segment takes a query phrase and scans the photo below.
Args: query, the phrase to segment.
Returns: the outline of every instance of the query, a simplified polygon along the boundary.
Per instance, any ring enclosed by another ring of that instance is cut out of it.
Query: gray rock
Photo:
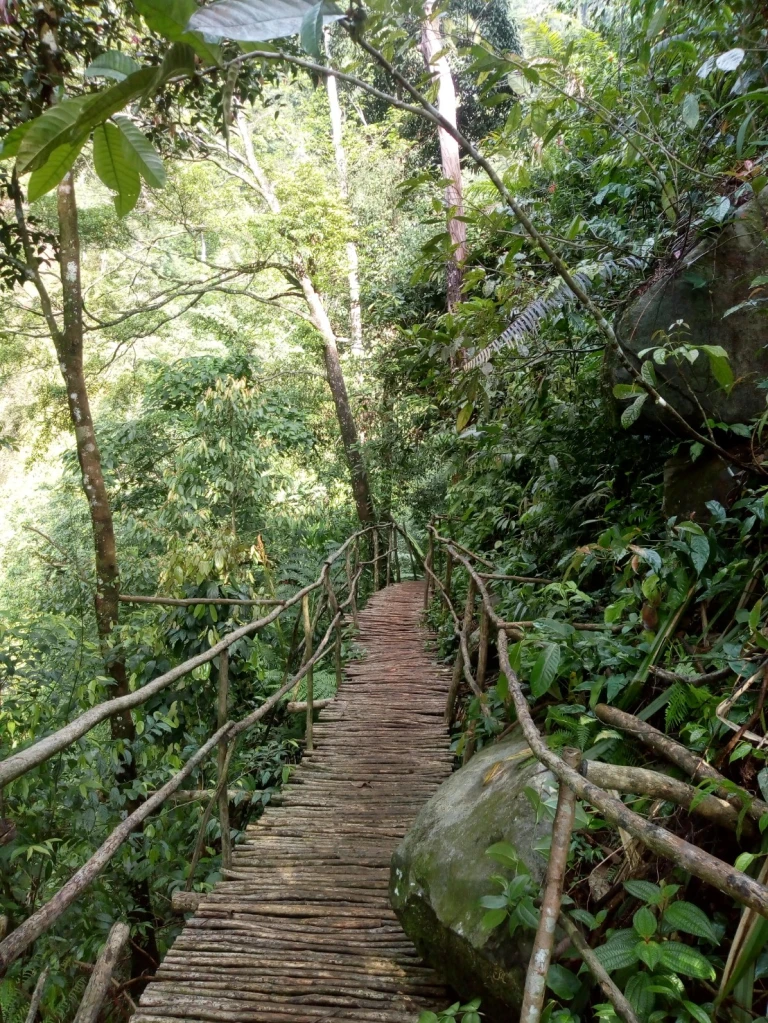
[[[720,345],[728,354],[735,384],[728,394],[714,380],[704,352],[693,365],[684,361],[678,367],[671,361],[664,367],[656,367],[661,393],[692,425],[701,426],[702,416],[697,401],[707,416],[726,424],[745,423],[766,409],[766,391],[757,385],[768,376],[768,318],[758,308],[746,309],[723,318],[726,311],[749,298],[751,280],[768,271],[768,250],[765,213],[768,200],[767,188],[760,198],[741,207],[736,218],[717,235],[703,239],[669,271],[650,284],[629,306],[619,322],[617,333],[627,351],[634,355],[660,343],[655,332],[668,330],[679,319],[691,328],[685,339],[694,344]],[[630,382],[630,376],[611,354],[606,363],[611,384]],[[672,420],[647,400],[642,416],[674,427]]]
[[[513,875],[485,854],[486,849],[500,840],[511,843],[537,882],[543,880],[547,862],[532,846],[551,830],[549,819],[537,821],[534,807],[524,792],[528,786],[540,794],[555,791],[552,775],[530,756],[525,741],[516,735],[484,749],[445,782],[418,815],[417,820],[393,856],[390,886],[391,901],[404,929],[423,956],[463,998],[482,997],[482,1009],[487,1020],[509,1021],[510,1013],[519,1014],[526,969],[530,955],[532,932],[519,930],[512,939],[505,925],[490,931],[481,926],[485,910],[480,905],[480,898],[501,891],[491,879],[493,875]]]
[[[676,516],[680,520],[693,519],[700,524],[708,522],[713,517],[706,506],[709,501],[716,501],[727,510],[740,492],[744,474],[727,463],[713,452],[705,451],[692,463],[687,454],[674,456],[665,462],[664,471],[663,514],[667,517]],[[749,450],[737,453],[745,458],[749,459]]]

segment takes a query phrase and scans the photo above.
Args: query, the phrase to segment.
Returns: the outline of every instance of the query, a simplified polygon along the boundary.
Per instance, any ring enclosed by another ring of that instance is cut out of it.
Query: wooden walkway
[[[421,963],[388,904],[389,858],[422,805],[450,772],[452,758],[442,720],[450,670],[437,666],[424,649],[426,635],[419,625],[424,586],[409,581],[377,592],[360,615],[361,639],[368,656],[350,665],[336,700],[320,714],[315,730],[315,753],[306,755],[281,796],[280,805],[270,806],[234,852],[232,872],[205,899],[185,927],[143,995],[133,1023],[166,1023],[170,1020],[281,1023],[351,1020],[379,1023],[415,1023],[421,1010],[444,1007],[451,999],[435,974]]]

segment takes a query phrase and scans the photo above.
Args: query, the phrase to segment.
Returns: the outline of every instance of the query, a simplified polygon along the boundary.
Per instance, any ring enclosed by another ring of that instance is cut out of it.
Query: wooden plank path
[[[365,659],[350,664],[336,700],[320,714],[315,730],[315,752],[306,754],[276,806],[271,805],[235,850],[229,879],[218,883],[186,925],[142,997],[133,1023],[167,1023],[172,1020],[242,1023],[312,1023],[343,1020],[377,1023],[415,1023],[422,1009],[442,1007],[452,1000],[436,975],[422,964],[388,904],[389,858],[423,804],[451,770],[452,757],[442,718],[451,670],[436,665],[424,647],[427,634],[419,627],[424,584],[408,581],[377,592],[359,616]]]

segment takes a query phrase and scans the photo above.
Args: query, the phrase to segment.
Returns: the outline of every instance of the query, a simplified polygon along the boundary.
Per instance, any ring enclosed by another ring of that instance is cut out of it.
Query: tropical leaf
[[[185,42],[175,42],[166,53],[160,68],[157,82],[158,86],[177,75],[193,76],[196,68],[196,57],[194,48]]]
[[[637,397],[633,403],[623,410],[621,417],[621,424],[625,429],[631,427],[637,420],[648,397],[648,393],[642,393]]]
[[[646,1019],[653,1010],[655,999],[655,994],[651,987],[651,977],[646,973],[640,972],[632,975],[627,981],[624,992],[628,1000],[641,1019]]]
[[[625,929],[617,932],[602,946],[595,949],[595,954],[606,970],[610,972],[630,966],[637,962],[635,948],[637,941],[637,936],[634,929]]]
[[[44,165],[33,172],[30,177],[27,187],[27,198],[29,202],[33,202],[58,185],[73,165],[85,142],[87,136],[82,136],[79,140],[73,143],[66,143],[54,150]]]
[[[715,64],[718,69],[725,72],[736,70],[745,58],[745,51],[740,48],[734,48],[719,55],[715,60]]]
[[[119,216],[124,216],[134,207],[139,196],[141,185],[138,171],[130,163],[125,152],[122,133],[115,125],[109,123],[96,127],[94,133],[93,155],[96,173],[105,185],[118,194],[113,198]]]
[[[706,939],[714,944],[718,944],[718,938],[709,918],[699,907],[691,903],[683,901],[677,901],[668,906],[664,913],[663,920],[670,929],[694,935]]]
[[[188,28],[206,35],[240,41],[264,41],[298,35],[301,31],[304,19],[314,6],[310,0],[218,0],[211,4],[196,11],[189,20]],[[322,9],[322,24],[340,19],[345,14],[330,0],[325,0]]]
[[[549,690],[557,674],[560,661],[560,648],[555,644],[549,643],[544,646],[532,669],[530,682],[531,692],[535,699],[539,698]]]
[[[635,897],[647,903],[653,904],[659,901],[662,894],[660,886],[652,882],[643,880],[632,879],[624,882],[624,886],[625,890]]]
[[[324,1],[320,0],[305,14],[301,24],[299,36],[302,48],[313,57],[321,58],[321,45],[323,29],[323,13]]]
[[[189,25],[190,19],[198,9],[196,0],[134,0],[134,5],[146,22],[150,29],[173,42],[185,43],[192,47],[202,60],[213,65],[220,63],[220,47],[213,42],[205,39],[194,27]],[[223,33],[206,33],[208,35],[219,36]]]
[[[713,966],[703,955],[694,948],[675,941],[668,941],[661,945],[661,963],[675,973],[703,980],[714,980],[716,975]]]
[[[647,907],[643,907],[634,914],[633,921],[633,926],[638,935],[643,938],[650,938],[656,933],[657,927],[657,922],[653,913]]]
[[[30,120],[22,123],[18,125],[6,134],[0,143],[0,160],[9,159],[17,155],[22,140],[34,122]]]
[[[29,171],[33,171],[43,166],[55,149],[71,142],[75,136],[88,133],[75,127],[86,105],[85,98],[77,97],[63,100],[32,121],[20,142],[17,154],[17,172],[21,175]]]
[[[88,78],[106,77],[111,78],[119,82],[122,81],[134,72],[140,70],[140,65],[128,55],[121,51],[109,51],[95,58],[85,70],[84,74]]]
[[[693,129],[697,126],[700,117],[698,97],[692,93],[688,93],[684,98],[681,109],[682,119],[688,128]]]
[[[461,433],[467,426],[474,410],[474,404],[471,402],[467,402],[460,411],[457,417],[457,425],[456,423],[457,432]]]
[[[166,182],[166,174],[161,157],[139,129],[124,115],[116,115],[113,119],[121,134],[123,147],[127,159],[130,164],[144,179],[152,188],[163,188]]]
[[[661,948],[658,942],[651,941],[639,941],[635,947],[635,952],[638,959],[647,965],[650,970],[654,970],[661,960]]]
[[[92,97],[80,114],[72,129],[74,133],[87,132],[122,110],[130,103],[140,97],[157,81],[158,69],[153,67],[145,67],[131,74],[122,81]]]

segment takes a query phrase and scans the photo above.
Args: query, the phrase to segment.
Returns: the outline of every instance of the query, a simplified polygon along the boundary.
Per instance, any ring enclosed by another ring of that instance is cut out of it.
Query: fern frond
[[[527,335],[536,333],[543,321],[575,300],[575,294],[559,277],[543,294],[535,299],[515,317],[506,329],[489,345],[463,364],[464,371],[469,371],[483,365],[497,352],[504,348],[517,344]],[[587,293],[591,289],[595,280],[610,281],[620,269],[639,270],[645,265],[639,257],[627,256],[617,260],[607,260],[597,263],[582,264],[573,274],[574,281]]]

